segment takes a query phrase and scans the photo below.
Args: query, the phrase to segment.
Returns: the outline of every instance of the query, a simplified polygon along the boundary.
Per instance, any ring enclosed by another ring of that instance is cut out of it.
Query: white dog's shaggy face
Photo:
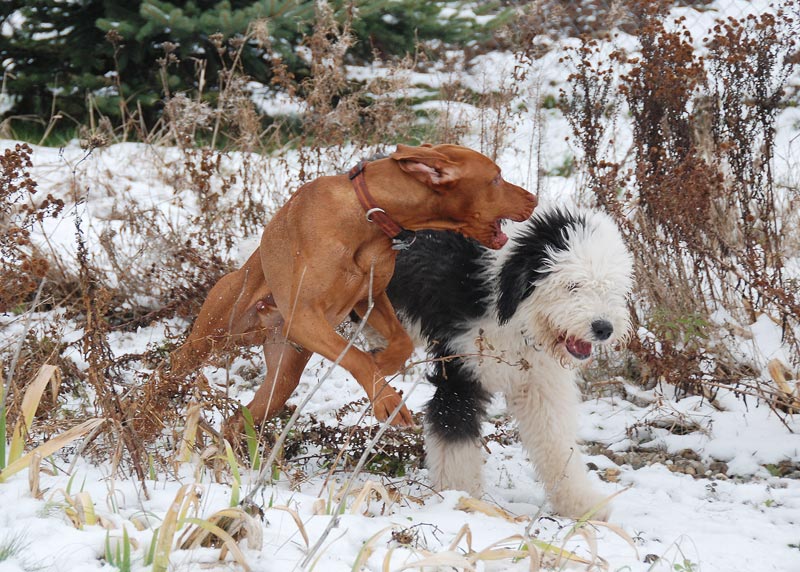
[[[559,224],[558,230],[548,236],[548,224],[533,225],[539,234],[523,234],[514,238],[519,252],[529,245],[544,252],[535,271],[525,278],[528,295],[519,301],[515,311],[505,318],[531,338],[536,345],[547,349],[564,365],[584,365],[591,356],[595,345],[609,345],[626,340],[630,332],[630,323],[626,300],[631,290],[633,265],[631,256],[614,222],[605,214],[593,212],[578,213],[574,220],[552,219],[553,224]],[[500,298],[500,319],[504,319],[502,292]],[[507,280],[511,271],[505,270]]]

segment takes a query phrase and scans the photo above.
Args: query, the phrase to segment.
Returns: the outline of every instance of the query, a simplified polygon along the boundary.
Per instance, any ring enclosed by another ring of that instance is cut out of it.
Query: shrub
[[[775,115],[787,102],[786,82],[797,68],[797,41],[792,35],[793,19],[783,11],[720,22],[709,33],[706,58],[698,56],[682,19],[669,23],[663,18],[663,5],[633,0],[625,6],[639,21],[635,29],[640,49],[634,57],[617,50],[605,58],[605,43],[585,37],[564,59],[575,69],[560,100],[579,147],[594,201],[614,215],[626,235],[634,255],[639,292],[633,317],[635,324],[645,326],[651,334],[630,344],[646,378],[663,381],[706,396],[717,386],[735,387],[743,395],[764,395],[753,367],[739,362],[716,341],[726,334],[709,316],[720,306],[747,324],[764,312],[783,327],[785,340],[797,350],[799,299],[791,283],[783,279],[784,250],[781,231],[797,218],[790,209],[781,209],[772,172]],[[630,112],[633,130],[633,156],[631,164],[610,156],[608,142],[622,101]]]
[[[35,203],[36,183],[30,176],[28,171],[32,165],[31,159],[32,149],[26,144],[17,144],[14,149],[7,149],[0,157],[0,256],[0,313],[8,312],[14,309],[28,297],[47,273],[48,264],[45,258],[35,250],[30,240],[31,226],[49,216],[56,216],[63,207],[63,202],[49,195],[40,202]]]

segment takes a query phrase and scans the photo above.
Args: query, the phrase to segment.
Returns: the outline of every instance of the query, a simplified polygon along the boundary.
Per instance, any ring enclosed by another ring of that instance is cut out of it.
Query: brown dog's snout
[[[525,189],[501,179],[500,184],[495,186],[495,192],[488,203],[484,203],[477,208],[473,223],[461,228],[460,232],[465,235],[476,239],[489,249],[497,249],[502,248],[509,238],[502,230],[502,220],[510,220],[521,222],[527,220],[531,215],[538,202],[536,197]]]
[[[511,183],[505,182],[505,192],[508,197],[507,201],[510,205],[511,209],[507,215],[502,217],[517,222],[521,222],[527,220],[532,214],[538,203],[537,197],[525,189]]]

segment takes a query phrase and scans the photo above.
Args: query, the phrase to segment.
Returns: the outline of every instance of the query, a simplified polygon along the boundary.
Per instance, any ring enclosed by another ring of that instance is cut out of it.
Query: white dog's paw
[[[593,489],[577,493],[573,490],[570,495],[566,493],[560,494],[556,493],[551,502],[556,513],[574,519],[583,519],[599,521],[608,521],[612,512],[608,497]]]

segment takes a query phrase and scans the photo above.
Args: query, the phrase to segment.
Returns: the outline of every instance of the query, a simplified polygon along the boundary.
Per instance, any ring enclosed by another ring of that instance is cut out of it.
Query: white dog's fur
[[[509,411],[518,422],[520,437],[557,513],[578,519],[602,503],[603,497],[590,482],[577,443],[577,409],[581,398],[576,383],[577,369],[587,363],[593,344],[609,345],[627,338],[630,327],[626,299],[632,286],[632,259],[615,224],[606,214],[592,212],[538,211],[529,221],[513,226],[509,243],[499,254],[483,249],[474,250],[480,258],[480,278],[473,273],[463,282],[452,276],[459,268],[444,267],[449,276],[430,287],[452,283],[469,288],[471,284],[483,287],[482,315],[430,317],[414,303],[447,304],[447,293],[425,295],[421,290],[434,279],[428,277],[417,283],[419,271],[425,272],[437,267],[435,256],[446,266],[459,255],[449,255],[438,241],[427,251],[401,255],[389,293],[397,310],[410,329],[420,331],[431,352],[439,356],[456,355],[457,364],[443,366],[429,376],[439,389],[429,405],[425,427],[428,471],[436,489],[459,489],[477,496],[482,493],[482,446],[474,424],[484,419],[487,393],[504,393]],[[610,509],[602,505],[592,514],[594,519],[607,519]],[[437,328],[426,327],[426,319]],[[399,292],[409,288],[408,296]]]

